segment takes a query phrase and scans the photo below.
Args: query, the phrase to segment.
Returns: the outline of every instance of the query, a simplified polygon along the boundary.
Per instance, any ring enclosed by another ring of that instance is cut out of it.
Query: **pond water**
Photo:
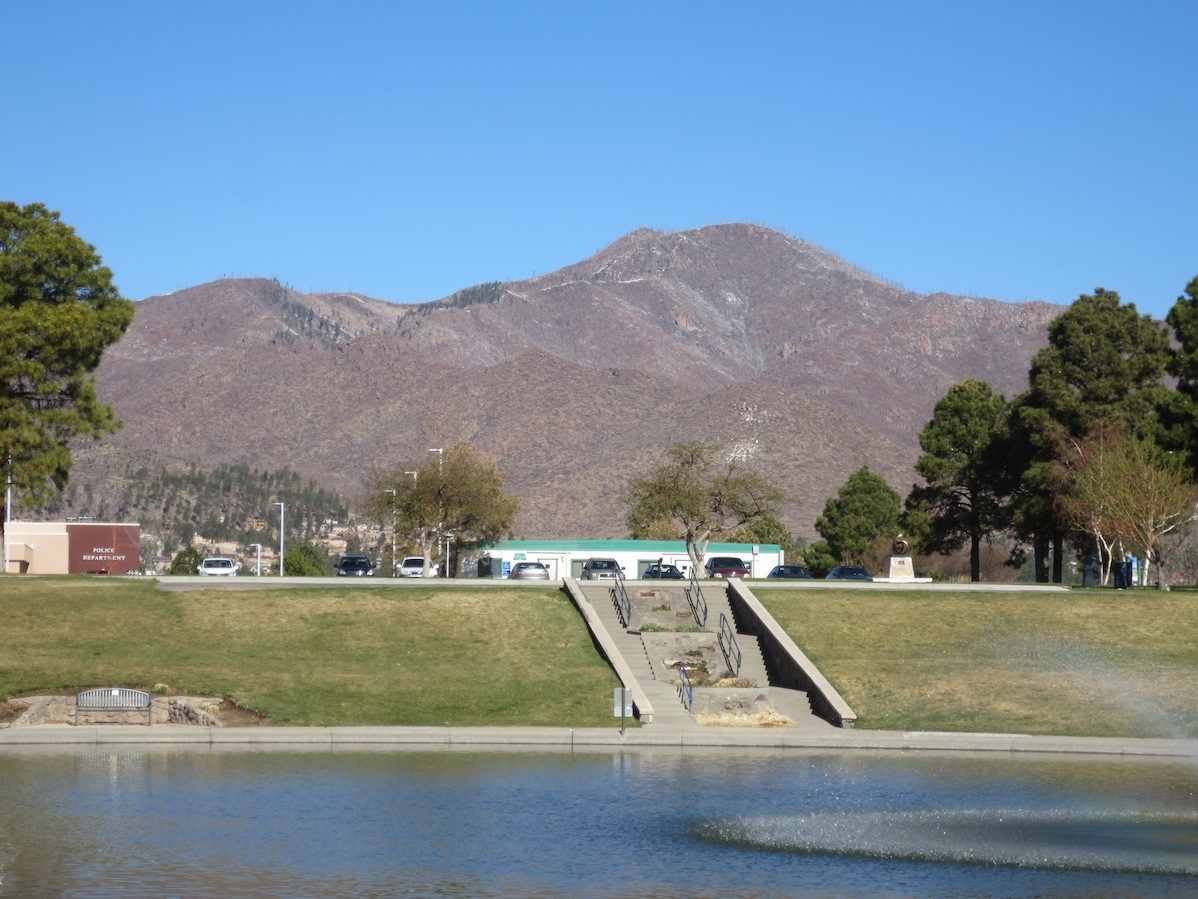
[[[0,897],[315,897],[468,896],[489,897],[1046,896],[1192,896],[1198,893],[1198,767],[1178,762],[1038,757],[735,750],[435,751],[412,749],[288,749],[189,747],[0,748]]]

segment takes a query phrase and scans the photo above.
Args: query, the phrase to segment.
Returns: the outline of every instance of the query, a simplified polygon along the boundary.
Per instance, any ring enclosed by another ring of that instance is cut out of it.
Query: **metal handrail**
[[[685,665],[679,665],[680,683],[678,689],[678,695],[689,712],[693,709],[694,690],[686,673]]]
[[[742,660],[742,654],[737,642],[736,636],[729,623],[725,614],[721,611],[718,641],[728,666],[734,677],[739,677]],[[732,663],[735,658],[735,664]]]
[[[692,574],[689,584],[684,591],[693,616],[698,627],[705,627],[708,614],[708,607],[697,578]]]
[[[624,628],[630,627],[631,609],[621,570],[617,569],[614,579],[614,584],[610,591],[612,602]]]

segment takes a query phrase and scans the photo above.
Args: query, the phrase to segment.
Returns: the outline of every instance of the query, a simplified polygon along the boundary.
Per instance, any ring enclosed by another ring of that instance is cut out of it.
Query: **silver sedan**
[[[512,567],[508,579],[549,580],[549,571],[541,562],[517,562]]]

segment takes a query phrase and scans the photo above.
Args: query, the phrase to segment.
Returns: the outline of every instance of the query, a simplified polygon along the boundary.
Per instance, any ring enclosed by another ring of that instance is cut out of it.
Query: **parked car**
[[[748,577],[750,573],[740,557],[730,557],[714,556],[707,560],[704,567],[707,577],[721,578],[726,577]]]
[[[541,562],[516,562],[510,570],[509,579],[540,579],[549,580],[549,571]]]
[[[424,570],[424,561],[423,557],[410,557],[403,558],[398,570],[401,577],[422,577]],[[430,564],[429,577],[435,577],[438,573],[438,567],[436,563]]]
[[[832,569],[825,579],[854,580],[872,580],[872,578],[864,568],[859,566],[837,566]]]
[[[240,566],[232,560],[224,557],[210,557],[202,560],[196,571],[202,576],[236,576]]]
[[[796,565],[778,565],[771,569],[771,571],[767,574],[767,578],[813,579],[810,573],[804,566]]]
[[[685,579],[685,577],[680,569],[676,566],[672,564],[655,563],[649,564],[642,576],[647,579]]]
[[[346,555],[340,557],[335,567],[335,575],[340,576],[372,576],[374,572],[374,567],[369,558],[361,555]]]
[[[584,563],[581,576],[583,580],[614,579],[623,572],[617,561],[611,558],[591,558]]]

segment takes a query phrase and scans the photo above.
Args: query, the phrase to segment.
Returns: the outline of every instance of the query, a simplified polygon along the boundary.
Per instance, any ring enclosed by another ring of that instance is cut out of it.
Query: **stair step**
[[[753,688],[736,688],[726,693],[727,701],[735,703],[742,692],[747,698],[766,697],[771,708],[796,722],[796,726],[826,728],[828,724],[812,714],[806,694],[800,691],[770,686],[766,667],[758,639],[753,635],[737,633],[725,585],[702,584],[703,598],[709,611],[703,633],[718,643],[721,613],[732,630],[741,655],[740,676],[754,684]],[[610,635],[613,645],[653,706],[653,724],[680,725],[694,723],[679,694],[677,686],[669,680],[659,680],[644,639],[640,633],[629,633],[611,600],[611,584],[579,582],[581,588]],[[630,598],[639,599],[640,615],[644,615],[646,594],[652,591],[654,603],[667,604],[676,609],[685,603],[685,592],[682,586],[637,584],[629,587]],[[697,688],[696,695],[706,690],[705,703],[719,705],[718,694],[724,693],[723,688]]]

